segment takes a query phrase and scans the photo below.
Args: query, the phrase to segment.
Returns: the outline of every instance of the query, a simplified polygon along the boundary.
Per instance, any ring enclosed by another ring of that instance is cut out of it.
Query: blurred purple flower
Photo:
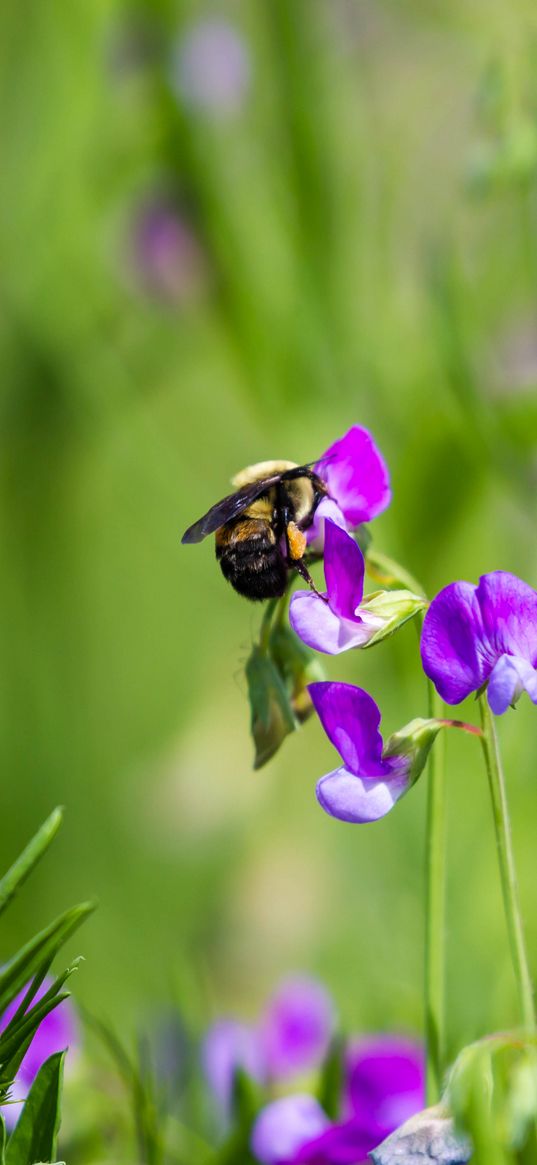
[[[316,711],[331,742],[340,754],[343,765],[320,779],[316,787],[316,796],[322,808],[330,815],[346,822],[363,823],[375,821],[388,813],[395,803],[411,787],[411,758],[407,755],[383,756],[383,740],[379,731],[380,711],[372,697],[362,689],[350,684],[330,681],[310,684],[309,691]]]
[[[254,1080],[263,1081],[265,1077],[265,1064],[262,1049],[256,1029],[232,1019],[221,1018],[207,1031],[202,1047],[202,1064],[208,1083],[224,1114],[228,1115],[231,1111],[234,1078],[237,1071],[241,1070]]]
[[[382,626],[382,619],[359,608],[363,597],[365,566],[363,554],[354,539],[332,520],[327,518],[325,522],[324,549],[324,570],[327,589],[323,597],[311,591],[297,591],[292,596],[289,615],[291,625],[300,638],[309,646],[319,651],[330,654],[338,654],[351,648],[364,646]]]
[[[182,100],[191,108],[218,114],[230,114],[240,109],[251,82],[251,59],[245,40],[233,25],[221,19],[208,19],[199,22],[186,31],[175,48],[172,63],[172,84]]]
[[[219,1019],[207,1032],[202,1049],[202,1061],[207,1080],[224,1113],[228,1115],[231,1107],[234,1074],[241,1068],[251,1077],[261,1082],[283,1079],[313,1069],[320,1064],[328,1048],[335,1021],[334,1007],[329,994],[319,982],[307,976],[295,976],[284,980],[279,986],[265,1008],[257,1024],[249,1026],[232,1019]]]
[[[267,1005],[260,1026],[260,1037],[269,1078],[282,1079],[312,1069],[321,1063],[328,1049],[335,1023],[335,1013],[332,999],[324,987],[316,980],[305,976],[297,976],[283,981]]]
[[[424,670],[446,702],[455,705],[486,683],[489,706],[495,714],[502,714],[526,690],[532,701],[537,704],[537,591],[511,573],[496,571],[481,577],[478,586],[463,581],[450,584],[435,597],[425,617],[421,643],[421,653]]]
[[[23,1106],[23,1102],[42,1064],[54,1053],[69,1048],[76,1051],[79,1041],[78,1025],[74,1008],[68,997],[43,1019],[20,1066],[12,1088],[13,1103],[6,1104],[2,1111],[6,1126],[10,1129],[15,1125]],[[0,1032],[4,1031],[23,1000],[28,988],[26,987],[15,999],[0,1017]],[[48,991],[53,982],[52,978],[47,976],[37,992],[29,1008],[33,1007]]]
[[[134,222],[133,235],[133,255],[136,272],[147,292],[171,303],[183,304],[197,297],[206,277],[206,267],[204,254],[191,226],[174,205],[165,199],[156,197],[139,210]]]
[[[288,1097],[267,1106],[261,1113],[254,1126],[251,1143],[254,1154],[263,1165],[360,1165],[367,1160],[367,1154],[400,1124],[422,1108],[424,1101],[424,1058],[422,1048],[410,1040],[389,1036],[378,1036],[357,1041],[351,1048],[347,1058],[345,1086],[341,1120],[331,1123],[316,1100],[305,1095]]]
[[[322,549],[323,523],[326,518],[345,529],[353,529],[379,515],[391,502],[391,493],[388,469],[384,460],[371,435],[366,428],[354,425],[342,438],[333,443],[315,466],[315,471],[327,485],[330,497],[322,500],[316,512],[314,521],[307,533],[309,542],[318,544]]]

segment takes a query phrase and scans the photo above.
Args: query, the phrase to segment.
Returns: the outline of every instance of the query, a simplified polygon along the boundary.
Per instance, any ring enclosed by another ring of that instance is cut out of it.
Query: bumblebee
[[[216,556],[225,577],[238,593],[254,601],[280,597],[286,592],[289,570],[296,570],[315,591],[314,585],[304,561],[307,545],[306,531],[311,525],[318,505],[328,488],[309,465],[299,465],[290,461],[267,461],[245,468],[232,479],[235,491],[217,503],[184,533],[182,543],[197,543],[211,533],[215,534]]]

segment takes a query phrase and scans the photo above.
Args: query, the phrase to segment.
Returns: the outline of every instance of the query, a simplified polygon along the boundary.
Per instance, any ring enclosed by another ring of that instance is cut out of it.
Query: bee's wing
[[[250,483],[224,498],[213,506],[206,514],[185,531],[181,541],[188,544],[198,542],[217,530],[223,525],[237,517],[258,498],[281,479],[282,474],[278,473],[264,479]]]

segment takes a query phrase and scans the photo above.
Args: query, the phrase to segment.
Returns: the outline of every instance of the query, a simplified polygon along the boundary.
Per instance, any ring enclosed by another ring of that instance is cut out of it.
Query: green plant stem
[[[507,926],[517,986],[521,1021],[528,1034],[534,1034],[536,1026],[532,983],[523,929],[514,858],[505,783],[494,719],[486,695],[482,694],[479,701],[480,705],[482,729],[482,742],[488,778],[496,835],[497,850]]]
[[[445,1021],[444,983],[445,977],[445,932],[446,832],[445,752],[442,733],[430,753],[428,768],[425,873],[425,945],[424,978],[426,1060],[426,1092],[427,1104],[435,1104],[441,1096],[444,1067]],[[430,681],[428,685],[429,712],[430,718],[443,719],[443,704]]]

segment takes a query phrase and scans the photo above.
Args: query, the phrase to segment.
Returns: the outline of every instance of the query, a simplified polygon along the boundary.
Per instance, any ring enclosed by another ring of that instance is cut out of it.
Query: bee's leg
[[[308,584],[314,593],[325,602],[328,602],[327,597],[318,590],[302,558],[298,559],[292,560],[292,564],[301,576]]]

